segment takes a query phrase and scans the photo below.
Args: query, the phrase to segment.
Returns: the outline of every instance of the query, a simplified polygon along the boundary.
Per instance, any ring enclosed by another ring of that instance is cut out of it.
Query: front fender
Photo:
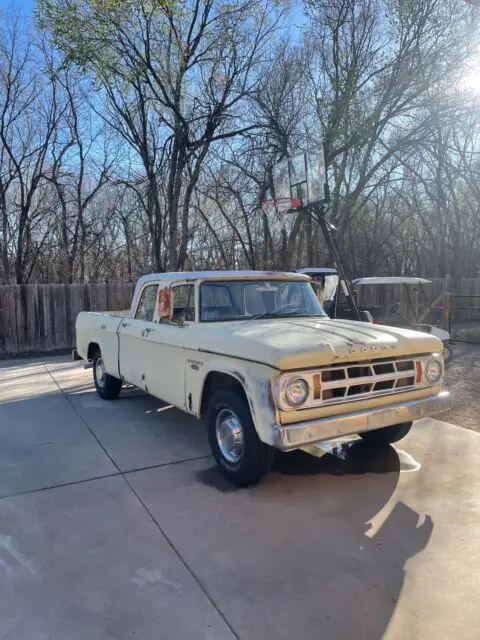
[[[229,357],[216,357],[205,362],[196,352],[196,355],[188,356],[186,362],[186,394],[191,401],[191,410],[198,418],[202,417],[201,405],[205,384],[209,373],[216,372],[229,375],[237,380],[242,386],[249,404],[252,417],[258,436],[264,442],[271,445],[274,443],[277,418],[272,392],[272,379],[277,371],[269,366]]]

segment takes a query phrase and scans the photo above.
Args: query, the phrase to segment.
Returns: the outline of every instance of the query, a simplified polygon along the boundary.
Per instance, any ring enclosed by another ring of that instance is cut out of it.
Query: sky
[[[13,4],[27,13],[31,12],[34,6],[35,2],[34,0],[14,0],[14,2],[11,0],[0,0],[0,8],[7,8]]]

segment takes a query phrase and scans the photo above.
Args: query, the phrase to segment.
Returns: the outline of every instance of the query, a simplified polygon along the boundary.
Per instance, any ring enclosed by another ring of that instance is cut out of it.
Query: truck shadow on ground
[[[325,444],[319,455],[313,455],[301,450],[285,453],[280,452],[276,454],[273,470],[284,475],[313,475],[325,473],[337,475],[357,475],[369,473],[394,473],[418,470],[421,466],[407,453],[388,445],[375,446],[367,444],[360,440],[357,439],[340,443]]]
[[[304,451],[299,450],[287,453],[276,452],[272,470],[273,474],[278,474],[288,476],[333,475],[361,475],[369,473],[384,474],[393,474],[396,478],[401,471],[417,471],[421,465],[409,454],[401,450],[397,450],[390,445],[376,446],[369,445],[360,440],[352,440],[339,444],[325,445],[323,455],[312,455]],[[204,484],[226,493],[242,491],[222,477],[216,466],[198,472],[197,479]]]
[[[217,507],[223,522],[222,535],[236,540],[230,548],[232,571],[243,577],[237,586],[240,592],[262,581],[261,576],[268,576],[269,588],[274,588],[273,600],[285,603],[275,613],[275,623],[266,623],[262,637],[295,638],[295,629],[301,629],[302,640],[335,639],[380,640],[388,629],[404,586],[406,562],[426,547],[434,530],[431,516],[420,514],[395,496],[401,471],[415,471],[420,465],[408,454],[391,446],[372,447],[356,440],[317,458],[301,451],[277,456],[273,470],[262,484],[250,490],[234,490],[211,466],[196,478],[219,490]],[[407,610],[394,620],[401,638],[417,624]],[[234,525],[238,526],[238,513],[243,513],[242,536],[235,533]],[[286,595],[290,589],[295,594],[291,605]],[[242,564],[245,557],[249,558],[247,568]],[[275,557],[281,557],[281,562],[275,562]]]

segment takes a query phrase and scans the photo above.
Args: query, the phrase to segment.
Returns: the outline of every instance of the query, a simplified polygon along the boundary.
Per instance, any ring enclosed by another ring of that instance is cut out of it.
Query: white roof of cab
[[[161,281],[208,280],[212,279],[216,280],[223,279],[227,280],[260,279],[304,280],[310,280],[307,276],[298,273],[271,271],[199,271],[158,273],[150,274],[143,276],[138,280],[137,285],[152,281]]]
[[[430,284],[432,281],[423,278],[415,277],[400,276],[398,277],[372,277],[358,278],[352,281],[354,285],[382,284]]]
[[[296,272],[301,274],[305,274],[310,276],[317,275],[337,275],[337,269],[325,267],[319,268],[307,268],[297,269]]]

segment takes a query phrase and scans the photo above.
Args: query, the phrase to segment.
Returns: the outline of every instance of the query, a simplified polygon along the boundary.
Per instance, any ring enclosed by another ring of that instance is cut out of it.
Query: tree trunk
[[[5,284],[8,284],[10,279],[9,269],[8,248],[8,229],[7,208],[5,195],[2,191],[0,203],[0,208],[2,216],[2,232],[1,253],[1,260],[3,275],[3,280]]]

